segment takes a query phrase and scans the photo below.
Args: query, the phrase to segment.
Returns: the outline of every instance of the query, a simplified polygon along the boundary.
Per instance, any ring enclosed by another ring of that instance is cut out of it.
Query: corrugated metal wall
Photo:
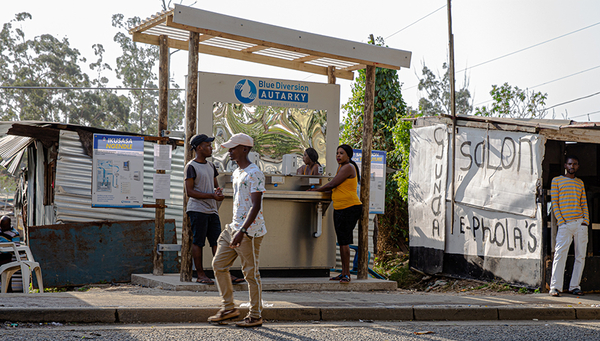
[[[92,158],[87,155],[76,132],[61,130],[60,137],[56,173],[54,206],[56,214],[56,223],[129,220],[155,219],[155,210],[151,208],[116,209],[112,208],[91,208]],[[171,175],[171,198],[165,201],[168,207],[165,212],[165,219],[175,219],[178,239],[180,243],[183,212],[182,204],[183,200],[183,182],[184,152],[183,147],[177,147],[172,154],[172,169],[166,173]],[[153,193],[153,175],[155,171],[153,167],[153,143],[145,142],[144,147],[144,204],[154,204]]]

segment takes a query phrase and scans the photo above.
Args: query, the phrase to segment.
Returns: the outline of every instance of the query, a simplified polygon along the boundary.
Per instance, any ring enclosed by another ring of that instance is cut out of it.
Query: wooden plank
[[[355,65],[343,68],[340,70],[347,71],[354,71],[366,68],[366,65],[362,64],[358,64],[356,65]]]
[[[248,48],[242,50],[241,52],[247,53],[251,53],[267,49],[269,48],[265,46],[255,45],[255,46]]]
[[[398,69],[402,67],[410,67],[411,52],[335,38],[286,28],[234,17],[176,4],[173,14],[173,21],[169,26],[201,33],[205,33],[255,44],[279,48],[286,50],[361,63],[392,69]]]
[[[169,10],[171,11],[164,11],[157,16],[154,17],[144,22],[140,25],[129,30],[129,34],[133,34],[137,32],[142,32],[149,29],[159,25],[163,23],[170,17],[172,21],[173,11],[174,10]]]
[[[563,128],[558,131],[551,129],[539,129],[540,134],[551,140],[566,141],[578,142],[589,143],[598,143],[600,140],[600,130],[590,129]]]
[[[311,55],[307,56],[306,56],[294,59],[293,61],[298,62],[304,62],[316,60],[322,58],[322,57]]]
[[[323,75],[327,76],[327,68],[308,64],[271,57],[247,53],[240,51],[231,50],[219,47],[204,45],[199,45],[199,51],[200,53],[258,63],[285,68]],[[132,36],[134,41],[156,45],[158,45],[158,36],[136,33]],[[188,50],[188,43],[183,41],[173,39],[169,39],[169,47],[184,50]],[[354,72],[346,71],[336,69],[334,74],[338,78],[350,80],[354,80]]]
[[[367,65],[371,65],[384,68],[399,70],[400,66],[374,62],[367,60],[343,57],[338,55],[319,52],[314,50],[310,50],[292,47],[287,45],[271,43],[271,42],[263,40],[253,39],[228,34],[216,31],[203,29],[191,26],[173,23],[170,26],[178,29],[221,37],[253,44],[276,48],[283,50],[318,56],[322,58],[328,58],[336,60],[341,60]]]

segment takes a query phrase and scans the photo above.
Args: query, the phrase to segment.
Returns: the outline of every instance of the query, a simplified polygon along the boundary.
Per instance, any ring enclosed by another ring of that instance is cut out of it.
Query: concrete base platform
[[[396,281],[380,280],[371,278],[364,280],[358,280],[353,275],[351,282],[346,284],[342,284],[337,281],[329,281],[329,278],[324,277],[312,278],[278,278],[270,277],[262,278],[262,285],[263,291],[394,291],[398,288]],[[197,283],[195,281],[191,282],[180,282],[180,274],[166,274],[162,276],[157,276],[150,274],[132,274],[130,283],[142,286],[167,290],[180,291],[218,291],[217,286]],[[234,291],[247,291],[247,284],[245,283],[233,285]]]

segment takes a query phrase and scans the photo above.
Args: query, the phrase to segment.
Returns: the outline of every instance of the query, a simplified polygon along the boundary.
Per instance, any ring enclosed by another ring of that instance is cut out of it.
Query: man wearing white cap
[[[218,241],[217,251],[212,263],[218,288],[222,298],[222,309],[215,315],[208,318],[209,322],[218,322],[233,319],[240,315],[239,310],[235,308],[233,297],[233,289],[229,274],[229,270],[236,258],[240,257],[244,277],[247,282],[250,300],[250,307],[248,315],[235,325],[242,327],[254,327],[262,325],[262,286],[258,267],[260,246],[266,230],[262,212],[262,195],[265,190],[265,177],[261,170],[248,159],[248,155],[254,144],[251,137],[242,133],[234,135],[225,143],[220,146],[229,149],[230,160],[237,162],[238,167],[233,173],[233,219],[220,234]]]

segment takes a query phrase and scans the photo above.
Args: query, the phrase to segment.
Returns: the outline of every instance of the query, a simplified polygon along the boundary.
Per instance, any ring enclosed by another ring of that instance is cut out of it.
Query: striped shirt
[[[559,226],[568,222],[578,219],[583,219],[583,225],[589,225],[589,216],[585,189],[583,181],[578,178],[570,178],[562,175],[557,177],[553,178],[551,185],[551,194],[553,211]]]

